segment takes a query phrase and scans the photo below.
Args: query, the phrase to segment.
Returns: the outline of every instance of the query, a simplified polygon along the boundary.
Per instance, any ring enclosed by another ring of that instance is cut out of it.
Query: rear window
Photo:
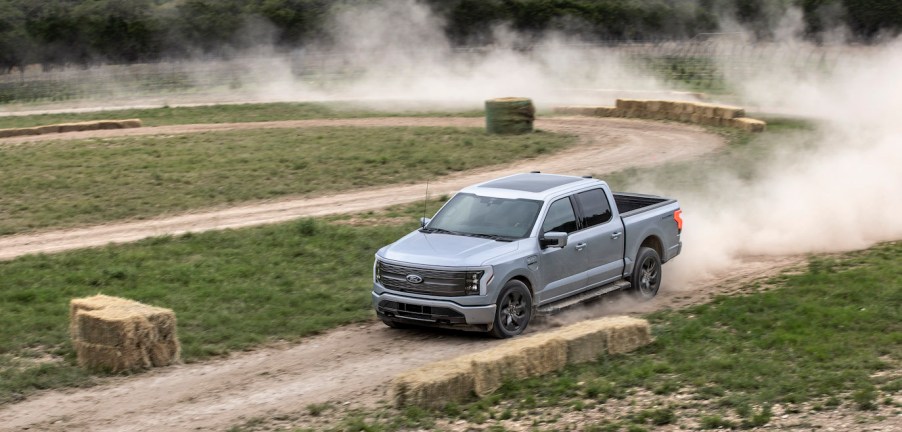
[[[612,216],[611,206],[603,189],[593,189],[588,191],[582,192],[577,194],[577,199],[582,210],[583,214],[582,224],[584,228],[602,224],[611,220]]]

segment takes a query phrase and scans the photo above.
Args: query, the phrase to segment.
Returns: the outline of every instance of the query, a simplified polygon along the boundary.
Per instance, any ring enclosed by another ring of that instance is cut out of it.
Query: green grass
[[[155,126],[185,124],[251,122],[329,118],[354,118],[404,116],[469,116],[476,117],[484,115],[482,111],[450,112],[405,110],[393,111],[377,111],[360,108],[351,103],[267,103],[220,105],[185,107],[172,107],[137,109],[108,110],[95,112],[46,114],[18,116],[0,116],[0,128],[15,128],[74,122],[110,119],[140,118],[145,126]]]
[[[417,227],[423,203],[356,215],[357,225],[340,224],[347,216],[321,220],[306,219],[272,226],[149,239],[132,244],[58,254],[27,256],[0,264],[0,403],[16,400],[37,389],[91,384],[93,376],[77,368],[67,332],[69,299],[100,293],[124,297],[176,310],[183,359],[190,362],[278,340],[295,341],[304,336],[347,323],[371,319],[370,295],[373,255],[377,249]],[[428,211],[431,215],[446,197],[431,201]]]
[[[688,394],[695,421],[705,428],[748,428],[766,425],[772,417],[771,406],[780,404],[790,411],[806,402],[824,400],[830,406],[846,405],[862,411],[874,409],[881,402],[878,391],[886,395],[902,392],[898,376],[902,353],[902,241],[839,257],[811,257],[809,270],[802,274],[780,276],[772,281],[776,288],[748,295],[718,298],[710,303],[676,311],[657,312],[647,317],[652,321],[656,342],[632,354],[605,356],[593,363],[569,367],[562,372],[545,377],[506,383],[498,393],[474,402],[455,405],[417,417],[422,422],[455,422],[460,419],[479,424],[497,418],[536,419],[545,415],[543,409],[568,411],[565,407],[580,410],[599,404],[600,408],[615,399],[627,406],[609,423],[597,425],[595,430],[635,430],[675,423],[685,414],[682,408],[667,405],[647,408],[629,402],[638,390],[659,395],[663,382],[668,388],[664,395],[678,391]],[[381,430],[396,430],[396,420],[383,420]],[[542,430],[551,430],[563,426],[552,419]],[[391,419],[393,414],[371,413],[367,417]],[[896,371],[881,377],[877,372]]]
[[[132,218],[142,218],[206,207],[290,196],[313,195],[395,183],[426,181],[449,173],[551,153],[575,143],[574,137],[541,132],[515,136],[490,135],[478,128],[449,128],[427,127],[409,128],[318,127],[294,129],[265,129],[164,136],[148,136],[42,142],[0,148],[0,236],[51,227],[65,227]]]

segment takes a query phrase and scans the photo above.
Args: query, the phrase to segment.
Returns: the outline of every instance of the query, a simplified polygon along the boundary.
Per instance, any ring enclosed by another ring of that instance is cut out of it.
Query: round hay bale
[[[507,97],[507,98],[490,99],[485,102],[486,118],[486,128],[488,133],[495,134],[521,134],[533,132],[533,124],[535,117],[535,110],[530,98]]]

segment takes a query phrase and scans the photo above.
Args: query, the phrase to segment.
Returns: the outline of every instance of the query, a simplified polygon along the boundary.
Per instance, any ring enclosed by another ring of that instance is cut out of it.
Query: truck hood
[[[487,260],[518,250],[519,241],[505,242],[482,238],[435,233],[424,233],[415,231],[389,245],[381,251],[381,256],[389,260],[414,264],[461,267],[482,266]]]

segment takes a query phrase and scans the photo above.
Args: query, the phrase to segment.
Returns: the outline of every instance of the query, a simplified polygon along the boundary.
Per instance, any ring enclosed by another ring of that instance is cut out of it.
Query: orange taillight
[[[673,213],[673,217],[677,225],[678,231],[681,232],[683,225],[683,221],[681,215],[683,210],[679,209]]]

